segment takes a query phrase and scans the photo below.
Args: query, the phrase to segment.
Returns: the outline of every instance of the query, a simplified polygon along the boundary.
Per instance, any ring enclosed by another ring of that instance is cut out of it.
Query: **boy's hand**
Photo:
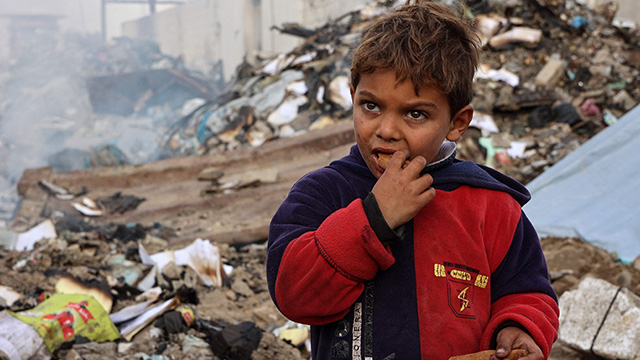
[[[393,154],[387,168],[378,180],[372,191],[384,218],[391,229],[395,229],[409,221],[427,204],[434,198],[436,193],[434,189],[430,187],[433,182],[433,178],[428,174],[420,176],[420,173],[426,165],[426,159],[421,156],[416,156],[403,170],[402,166],[407,156],[406,152],[402,151],[398,151]]]
[[[521,358],[521,360],[544,360],[544,356],[541,349],[535,342],[531,336],[521,329],[517,327],[510,326],[503,329],[499,332],[496,339],[497,341],[496,353],[492,356],[492,360],[501,359],[506,357],[510,353],[512,349],[524,349],[530,352],[528,356]]]

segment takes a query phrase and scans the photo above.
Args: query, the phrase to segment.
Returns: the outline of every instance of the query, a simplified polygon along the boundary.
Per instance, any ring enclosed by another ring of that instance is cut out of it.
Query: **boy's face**
[[[355,134],[358,147],[371,172],[378,178],[385,172],[378,164],[378,153],[392,153],[398,150],[404,150],[411,159],[421,155],[430,163],[435,161],[439,148],[446,138],[451,141],[457,141],[467,128],[471,120],[473,112],[471,106],[467,105],[452,117],[447,97],[435,88],[420,88],[416,95],[413,82],[408,78],[398,84],[394,69],[377,69],[373,73],[361,75],[357,88],[351,88]]]

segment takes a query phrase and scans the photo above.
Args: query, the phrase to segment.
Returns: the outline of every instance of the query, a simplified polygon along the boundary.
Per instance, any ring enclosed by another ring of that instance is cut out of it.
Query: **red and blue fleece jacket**
[[[442,359],[488,349],[495,345],[496,332],[506,325],[517,325],[531,335],[547,357],[557,336],[558,322],[557,298],[550,285],[546,263],[536,232],[520,208],[530,197],[526,188],[514,180],[492,169],[470,162],[450,158],[424,170],[432,175],[437,195],[412,221],[398,229],[390,230],[370,193],[377,180],[368,169],[357,148],[353,146],[349,155],[302,177],[294,186],[272,219],[268,238],[267,275],[269,290],[275,304],[286,317],[294,321],[311,325],[312,359]]]

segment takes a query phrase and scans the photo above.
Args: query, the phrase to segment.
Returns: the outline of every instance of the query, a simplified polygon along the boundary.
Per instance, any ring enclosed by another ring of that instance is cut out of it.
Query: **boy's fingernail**
[[[502,354],[506,353],[506,350],[503,348],[498,348],[496,351],[496,353]]]

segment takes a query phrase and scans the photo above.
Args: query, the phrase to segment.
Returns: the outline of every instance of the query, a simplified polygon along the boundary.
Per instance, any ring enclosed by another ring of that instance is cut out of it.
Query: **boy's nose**
[[[395,141],[401,139],[401,133],[398,122],[401,121],[393,116],[387,115],[382,115],[375,135],[384,140],[391,141]]]

